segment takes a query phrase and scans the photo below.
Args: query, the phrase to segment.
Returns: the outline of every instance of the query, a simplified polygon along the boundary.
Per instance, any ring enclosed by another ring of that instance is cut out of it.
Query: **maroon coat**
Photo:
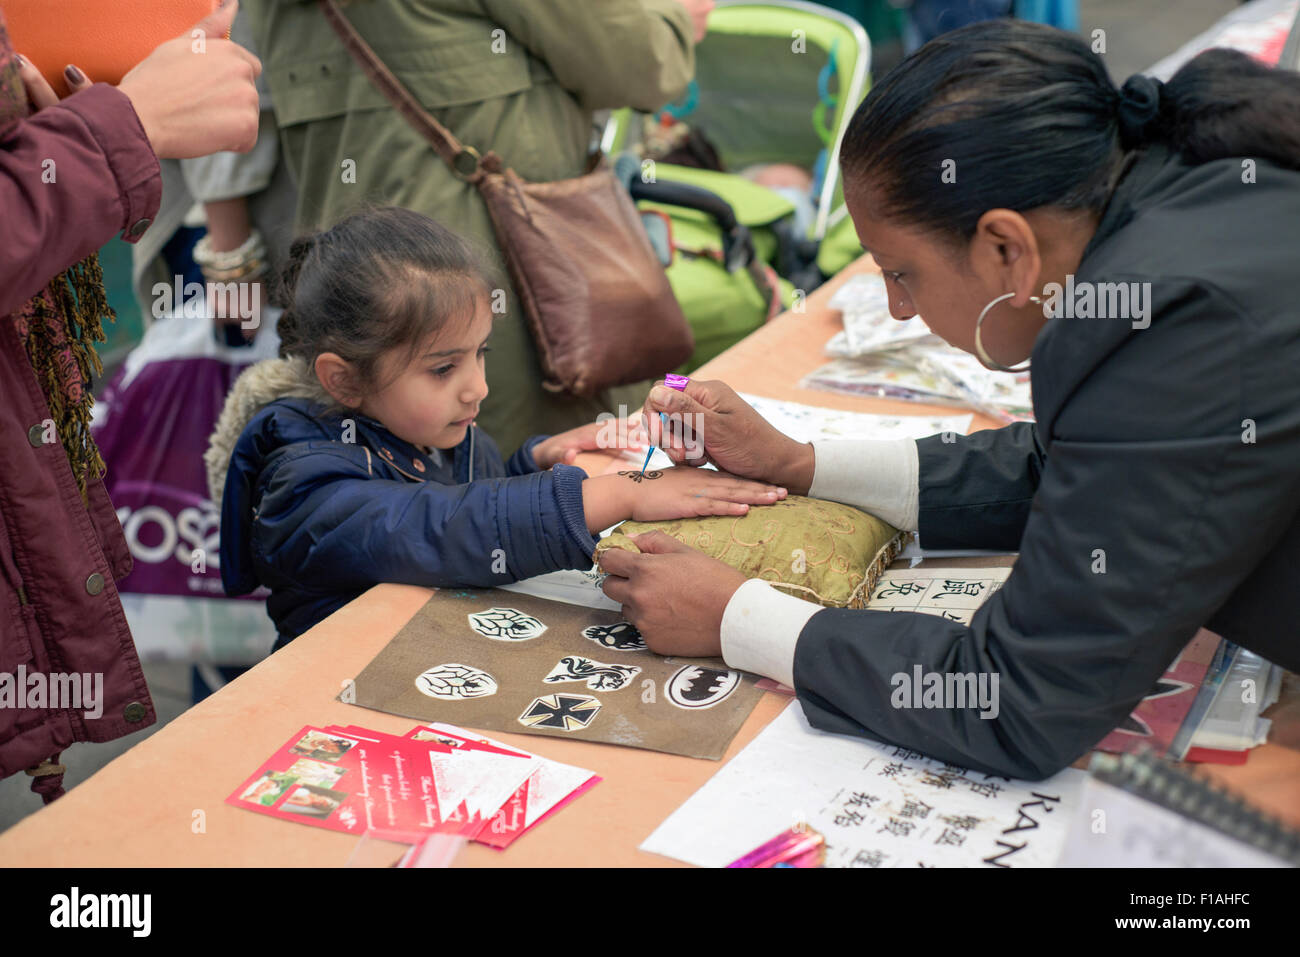
[[[74,741],[105,742],[150,725],[157,719],[115,585],[133,564],[118,520],[101,481],[87,476],[88,508],[81,498],[66,454],[58,442],[43,443],[41,424],[52,417],[11,315],[64,270],[98,249],[122,229],[128,242],[140,238],[157,211],[162,188],[158,163],[129,99],[114,87],[100,83],[28,118],[15,93],[12,54],[0,17],[0,334],[0,636],[0,673],[35,672],[102,674],[102,717],[90,719],[79,709],[0,707],[0,778],[52,759]],[[32,784],[50,800],[61,784],[61,775],[46,774]],[[54,160],[55,182],[42,181],[47,160]]]

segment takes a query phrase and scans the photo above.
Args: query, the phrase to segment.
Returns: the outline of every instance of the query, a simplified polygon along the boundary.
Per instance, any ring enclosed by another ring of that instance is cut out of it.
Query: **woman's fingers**
[[[59,97],[34,64],[23,56],[19,61],[19,75],[23,82],[30,102],[35,112],[58,103]]]
[[[65,67],[64,74],[64,78],[70,93],[77,93],[92,86],[93,82],[82,70],[75,65],[70,64]]]
[[[602,583],[601,587],[605,594],[612,600],[622,604],[626,604],[632,584],[628,579],[616,576],[610,573]],[[623,551],[620,549],[612,549],[609,551]]]
[[[636,567],[637,553],[628,549],[615,547],[607,549],[600,554],[599,562],[600,570],[608,575],[627,579]]]

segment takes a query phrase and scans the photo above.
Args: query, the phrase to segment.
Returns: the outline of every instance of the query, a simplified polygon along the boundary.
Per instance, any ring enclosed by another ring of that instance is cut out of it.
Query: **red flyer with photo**
[[[436,743],[422,743],[417,747],[396,747],[390,742],[329,729],[305,726],[226,799],[231,805],[299,823],[359,835],[369,831],[383,831],[398,839],[418,840],[431,831],[448,829],[438,811],[437,792],[428,758],[429,749],[440,749]]]

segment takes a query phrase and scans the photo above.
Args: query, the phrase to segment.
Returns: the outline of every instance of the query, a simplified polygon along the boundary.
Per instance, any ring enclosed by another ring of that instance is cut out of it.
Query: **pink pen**
[[[665,386],[683,393],[689,381],[689,377],[676,374],[667,374],[665,378]],[[648,450],[638,481],[644,476],[645,470],[655,448],[652,444]],[[661,425],[666,432],[668,425],[667,416],[660,411]]]
[[[823,859],[825,840],[820,833],[805,826],[797,826],[788,829],[764,844],[727,865],[728,868],[765,868],[788,866],[803,868],[820,867]]]

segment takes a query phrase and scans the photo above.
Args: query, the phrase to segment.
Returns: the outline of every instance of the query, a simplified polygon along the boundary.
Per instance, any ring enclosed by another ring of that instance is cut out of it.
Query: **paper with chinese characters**
[[[1042,782],[1018,781],[971,771],[901,748],[864,739],[821,732],[810,727],[797,700],[645,840],[640,849],[701,866],[723,867],[792,826],[804,824],[824,834],[827,867],[1052,867],[1060,855],[1085,773],[1070,768]]]
[[[887,570],[878,581],[868,605],[871,610],[920,612],[946,618],[964,624],[969,624],[974,611],[1002,586],[1011,572],[1011,567],[918,569]]]
[[[731,669],[719,658],[665,658],[648,650],[638,631],[617,612],[546,600],[504,590],[445,589],[436,593],[356,678],[348,696],[356,705],[429,722],[448,722],[464,727],[612,743],[694,757],[719,759],[761,696],[753,677]]]

